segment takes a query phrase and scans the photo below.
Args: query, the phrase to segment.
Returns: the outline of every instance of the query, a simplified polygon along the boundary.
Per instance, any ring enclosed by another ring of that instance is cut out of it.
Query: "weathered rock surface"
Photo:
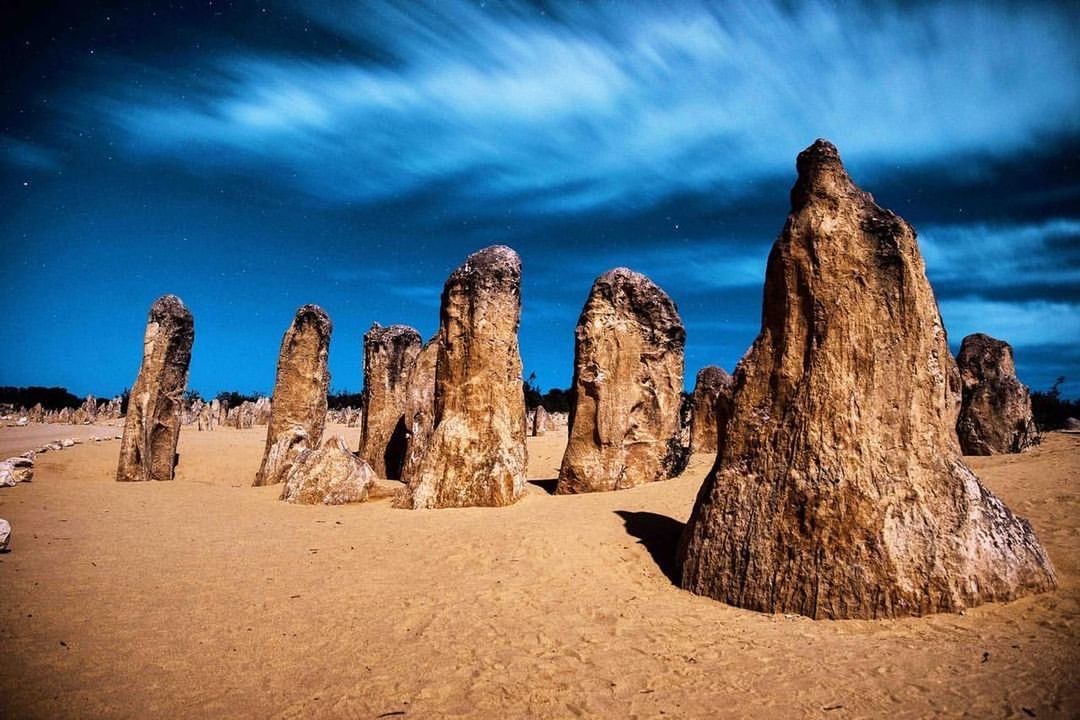
[[[736,371],[733,413],[714,468],[703,485],[680,544],[682,587],[740,607],[769,612],[793,612],[816,618],[873,618],[955,611],[987,601],[1009,599],[1055,587],[1055,574],[1031,527],[986,490],[959,458],[952,395],[959,380],[950,363],[946,336],[912,228],[901,218],[877,205],[851,182],[833,145],[820,140],[798,156],[799,177],[791,194],[792,212],[768,259],[762,331]]]
[[[1080,419],[1070,417],[1065,420],[1063,429],[1071,432],[1080,431]]]
[[[407,426],[404,416],[408,375],[422,347],[421,335],[414,329],[403,325],[382,326],[375,322],[364,336],[364,412],[362,422],[361,442],[359,454],[371,467],[379,478],[400,479],[405,461]]]
[[[718,449],[718,439],[722,428],[730,416],[732,404],[733,382],[732,376],[718,366],[706,366],[700,370],[697,376],[692,398],[691,437],[691,450],[695,453],[715,453]]]
[[[442,296],[435,390],[434,426],[428,445],[398,504],[409,508],[436,508],[470,506],[503,506],[513,503],[524,494],[526,462],[525,411],[518,340],[521,300],[521,264],[518,255],[506,246],[492,246],[471,255],[447,280]]]
[[[1038,443],[1039,435],[1033,416],[1028,388],[1021,384],[1016,375],[1012,348],[1009,344],[979,332],[964,338],[957,358],[962,384],[962,404],[956,428],[962,450],[966,455],[989,455],[999,453],[1017,453]]]
[[[410,368],[406,386],[404,411],[403,415],[406,425],[406,451],[401,476],[401,481],[407,484],[416,479],[416,474],[430,441],[434,427],[435,411],[435,380],[439,351],[439,335],[435,334],[423,347]]]
[[[321,441],[327,413],[327,393],[329,386],[328,353],[332,330],[331,321],[323,309],[316,305],[304,305],[298,309],[291,325],[284,335],[279,354],[263,461],[254,482],[255,486],[269,485],[284,481],[290,468],[290,449],[295,446],[298,432],[303,433],[304,443],[309,447],[317,446]]]
[[[4,519],[0,519],[0,552],[10,552],[10,542],[12,531],[10,523]]]
[[[644,275],[619,267],[596,278],[577,325],[573,383],[575,402],[570,418],[569,437],[556,489],[557,493],[575,493],[624,489],[668,478],[685,466],[685,452],[680,443],[680,410],[683,386],[685,331],[675,305],[666,293]]]
[[[293,462],[283,488],[281,499],[291,503],[337,505],[349,503],[363,502],[368,499],[369,490],[376,481],[375,473],[368,464],[349,451],[344,439],[338,436],[328,437],[319,450],[305,448],[300,451]]]
[[[166,295],[153,302],[149,315],[144,340],[142,364],[130,395],[120,452],[117,481],[173,480],[177,460],[176,449],[181,423],[181,415],[194,335],[193,315],[175,295]]]

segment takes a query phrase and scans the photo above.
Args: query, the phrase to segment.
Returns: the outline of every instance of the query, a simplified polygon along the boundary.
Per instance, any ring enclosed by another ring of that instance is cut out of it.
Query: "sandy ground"
[[[712,458],[697,455],[683,477],[628,491],[572,497],[551,497],[538,482],[523,501],[510,508],[421,511],[394,510],[387,501],[344,507],[295,507],[277,501],[278,488],[249,488],[259,462],[265,429],[182,432],[179,477],[174,483],[119,484],[112,481],[119,443],[87,444],[39,457],[34,483],[0,490],[0,515],[14,524],[13,551],[0,557],[0,718],[122,717],[568,718],[861,717],[1077,717],[1080,712],[1080,504],[1080,437],[1051,434],[1040,448],[1020,456],[971,459],[985,483],[1032,522],[1058,568],[1061,588],[1054,593],[950,615],[889,621],[820,621],[747,612],[679,590],[668,577],[674,544]],[[541,482],[554,477],[566,436],[530,439],[530,476]],[[356,444],[358,429],[334,428]]]

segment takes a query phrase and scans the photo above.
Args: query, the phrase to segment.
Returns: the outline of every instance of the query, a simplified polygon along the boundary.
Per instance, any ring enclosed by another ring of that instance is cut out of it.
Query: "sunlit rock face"
[[[164,295],[151,305],[144,336],[143,357],[139,372],[130,394],[116,479],[123,482],[173,479],[177,459],[176,450],[181,424],[181,417],[194,337],[193,315],[175,295]]]
[[[980,333],[964,337],[957,359],[962,383],[962,405],[957,424],[957,431],[962,450],[966,455],[989,455],[999,453],[1017,453],[1038,443],[1039,437],[1032,411],[1029,391],[1016,376],[1012,347],[1008,343]]]
[[[685,331],[676,307],[666,293],[645,276],[625,268],[616,268],[596,278],[577,324],[574,373],[574,406],[570,417],[568,445],[563,458],[556,492],[563,494],[624,489],[670,477],[683,469],[689,449],[680,436],[682,429],[680,413],[683,387]]]
[[[327,365],[332,325],[325,311],[317,305],[305,305],[298,309],[292,323],[284,335],[279,354],[263,459],[254,484],[260,486],[283,482],[291,468],[291,458],[301,447],[316,448],[321,442],[327,414],[327,394],[331,377]],[[254,406],[250,414],[254,420]]]
[[[406,490],[398,500],[400,506],[417,509],[474,506],[503,506],[513,503],[524,494],[526,464],[525,409],[518,336],[521,301],[521,264],[518,255],[506,246],[492,246],[471,255],[448,279],[443,289],[434,390],[433,430],[414,472],[407,472]]]
[[[962,461],[954,430],[958,374],[951,362],[945,333],[912,228],[852,183],[831,143],[818,141],[798,156],[798,179],[791,193],[792,212],[767,261],[762,330],[736,371],[733,413],[716,464],[701,489],[679,547],[682,587],[739,607],[763,611],[800,613],[814,618],[875,618],[960,610],[986,601],[1005,600],[1055,587],[1053,568],[1030,526],[984,488]]]
[[[367,501],[371,486],[375,483],[376,475],[368,464],[350,452],[343,438],[336,436],[327,438],[320,449],[304,448],[298,452],[292,461],[283,486],[281,499],[289,503],[337,505]]]
[[[402,325],[383,327],[376,322],[364,336],[364,409],[360,450],[359,454],[381,478],[400,479],[405,460],[407,436],[405,410],[408,376],[422,348],[421,336],[415,329]]]

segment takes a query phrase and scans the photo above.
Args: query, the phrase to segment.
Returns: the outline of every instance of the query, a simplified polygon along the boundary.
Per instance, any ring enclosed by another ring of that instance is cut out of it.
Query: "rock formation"
[[[434,429],[414,476],[410,477],[399,504],[413,508],[432,508],[474,506],[503,506],[515,502],[524,493],[526,462],[524,395],[522,391],[521,363],[517,334],[520,317],[521,264],[516,252],[504,246],[492,246],[471,255],[447,280],[442,294],[434,409]]]
[[[349,451],[345,441],[338,435],[327,439],[319,450],[305,448],[297,454],[288,473],[280,499],[290,503],[335,505],[365,501],[376,478],[375,473],[369,465]]]
[[[41,403],[37,403],[27,413],[29,422],[34,423],[41,423],[45,422],[45,412]]]
[[[193,317],[177,296],[165,295],[154,302],[150,310],[144,338],[142,363],[130,395],[120,452],[117,481],[173,480],[177,460],[176,448],[180,430],[182,409],[194,334]]]
[[[435,408],[435,379],[439,350],[438,334],[426,343],[416,358],[410,370],[406,383],[404,413],[406,428],[406,453],[400,480],[408,484],[416,478],[416,474],[429,443],[434,426]]]
[[[962,383],[962,403],[957,425],[957,432],[962,450],[966,455],[989,455],[997,453],[1017,453],[1039,442],[1039,437],[1032,413],[1029,391],[1016,377],[1012,348],[1008,343],[980,333],[964,337],[957,359]]]
[[[685,331],[674,302],[646,276],[620,267],[596,278],[577,325],[573,383],[574,403],[570,418],[568,445],[564,454],[556,493],[574,493],[625,489],[672,476],[685,465],[685,454],[679,442],[684,363]]]
[[[732,377],[719,366],[706,366],[700,370],[697,376],[692,398],[691,431],[691,452],[696,453],[716,453],[718,449],[718,437],[731,412],[732,398]]]
[[[550,428],[550,419],[546,410],[542,405],[538,405],[532,414],[531,425],[531,436],[536,437],[543,436]]]
[[[32,457],[20,456],[12,457],[0,462],[0,487],[8,487],[13,486],[19,483],[32,481],[33,477],[33,470],[34,462]]]
[[[10,541],[12,530],[10,523],[4,519],[0,519],[0,552],[10,552]]]
[[[375,322],[364,336],[364,408],[359,454],[371,467],[379,478],[400,479],[405,459],[407,426],[404,417],[406,397],[407,376],[421,350],[422,342],[420,334],[413,328],[402,325],[382,326]]]
[[[986,490],[958,456],[952,395],[960,379],[951,369],[946,336],[913,231],[904,220],[877,205],[851,182],[833,145],[820,140],[798,156],[798,179],[791,193],[792,212],[767,261],[762,331],[736,370],[733,412],[715,464],[699,494],[679,547],[682,587],[739,607],[770,612],[793,612],[816,618],[878,618],[960,610],[985,601],[1005,600],[1055,587],[1055,574],[1031,527]]]
[[[327,411],[327,394],[330,378],[327,364],[332,325],[325,311],[317,305],[304,305],[298,309],[291,325],[283,337],[278,361],[263,461],[254,482],[255,486],[269,485],[284,481],[290,467],[288,450],[296,445],[298,431],[303,433],[303,441],[307,447],[316,447],[321,442]]]

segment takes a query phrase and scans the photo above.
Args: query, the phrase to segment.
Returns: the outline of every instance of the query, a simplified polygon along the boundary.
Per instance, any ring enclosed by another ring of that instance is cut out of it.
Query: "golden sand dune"
[[[577,496],[550,496],[539,482],[514,507],[409,511],[392,509],[388,501],[341,507],[301,507],[278,502],[279,487],[252,488],[266,428],[181,433],[179,470],[175,483],[115,483],[118,442],[86,444],[38,457],[34,482],[0,490],[0,514],[13,524],[12,552],[0,557],[0,718],[173,717],[375,718],[508,717],[699,718],[724,717],[1075,717],[1080,710],[1080,437],[1055,434],[1024,455],[968,459],[990,489],[1033,524],[1056,566],[1061,588],[1053,593],[951,615],[888,621],[819,621],[743,611],[678,589],[667,575],[674,545],[712,458],[696,455],[682,477],[625,491]],[[566,434],[530,438],[530,479],[554,479]],[[359,429],[330,427],[356,447]],[[0,445],[14,448],[5,428]]]

